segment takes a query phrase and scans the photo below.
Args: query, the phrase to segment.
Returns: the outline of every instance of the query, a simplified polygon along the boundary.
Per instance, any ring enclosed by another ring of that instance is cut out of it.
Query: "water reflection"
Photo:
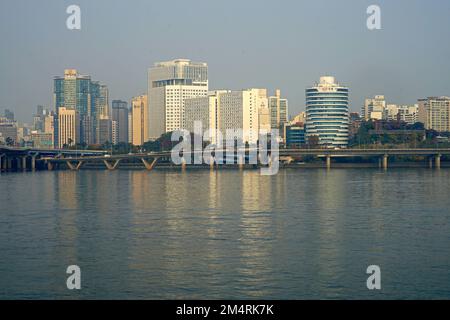
[[[371,298],[365,287],[365,269],[370,263],[383,266],[385,289],[381,297],[439,297],[450,292],[450,257],[448,250],[449,198],[445,191],[450,186],[449,171],[394,170],[387,173],[376,170],[282,170],[277,176],[261,176],[258,171],[225,170],[221,171],[118,171],[63,171],[6,176],[0,180],[2,210],[0,216],[0,289],[0,298],[191,298],[288,298]],[[74,294],[65,289],[65,268],[70,264],[80,264],[83,274],[83,291]]]

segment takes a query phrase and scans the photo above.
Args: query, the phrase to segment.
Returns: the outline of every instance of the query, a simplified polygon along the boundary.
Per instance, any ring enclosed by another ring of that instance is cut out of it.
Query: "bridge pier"
[[[435,165],[436,169],[440,169],[441,167],[441,154],[439,154],[435,156]]]
[[[80,162],[79,160],[75,166],[71,161],[66,161],[67,166],[71,169],[69,170],[78,171],[80,169],[84,162],[85,161],[80,160]]]
[[[154,158],[154,159],[151,164],[146,160],[143,158],[141,158],[141,160],[145,167],[148,171],[152,171],[156,164],[159,159],[160,158]]]
[[[112,165],[108,162],[110,161],[104,160],[103,161],[108,170],[115,170],[118,166],[121,160],[122,159],[119,159],[115,161],[113,165]]]
[[[34,171],[36,170],[36,159],[37,155],[32,155],[31,158],[31,170]]]
[[[331,157],[332,156],[328,155],[326,157],[326,167],[327,169],[331,169]]]
[[[383,154],[382,161],[382,166],[384,170],[387,170],[388,168],[388,156],[386,153],[384,156]]]
[[[4,154],[0,154],[0,171],[3,171],[5,169],[4,166],[6,163],[6,155]],[[5,161],[2,160],[5,158]]]
[[[21,160],[22,160],[21,169],[24,171],[28,170],[27,169],[27,156],[23,156]]]

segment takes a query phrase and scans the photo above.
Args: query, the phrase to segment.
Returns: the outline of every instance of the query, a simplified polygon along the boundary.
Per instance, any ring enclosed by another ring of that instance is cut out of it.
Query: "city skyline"
[[[147,92],[147,71],[155,62],[186,57],[194,61],[207,61],[210,71],[210,89],[229,88],[235,90],[254,87],[280,89],[289,101],[290,117],[305,109],[304,89],[311,85],[311,80],[324,75],[332,75],[352,89],[349,106],[350,111],[360,111],[366,97],[382,94],[389,100],[404,105],[415,103],[421,97],[450,95],[449,75],[442,71],[442,66],[450,52],[450,44],[439,42],[450,29],[445,13],[450,6],[447,1],[437,1],[433,7],[422,1],[379,1],[382,12],[382,30],[371,31],[365,28],[367,1],[354,1],[342,8],[329,0],[320,4],[285,1],[275,4],[264,2],[258,8],[258,15],[248,15],[256,4],[252,1],[237,5],[237,1],[227,4],[198,1],[191,7],[181,2],[175,3],[192,23],[180,28],[182,20],[178,13],[172,20],[164,12],[167,4],[155,4],[137,1],[133,8],[127,8],[141,23],[131,25],[114,23],[126,3],[97,1],[93,3],[78,1],[84,16],[81,31],[72,31],[65,29],[66,3],[56,4],[44,0],[38,4],[19,1],[2,5],[0,34],[5,43],[16,43],[2,51],[0,61],[3,73],[0,86],[0,108],[12,110],[20,121],[27,122],[38,104],[52,107],[51,81],[41,81],[50,78],[68,68],[74,68],[91,75],[109,86],[111,100],[123,100],[130,102],[133,97]],[[201,15],[214,9],[220,9],[220,15],[211,18]],[[325,36],[337,27],[345,37]],[[12,20],[9,11],[21,12],[21,19]],[[310,28],[315,28],[322,37],[307,35]],[[434,44],[439,44],[439,50],[424,50]],[[232,19],[235,23],[226,28],[222,25]],[[324,50],[324,42],[331,46],[333,50]],[[313,20],[320,13],[327,19]],[[275,35],[285,33],[280,43]],[[164,26],[164,33],[158,33],[158,26]],[[219,26],[214,26],[210,22],[218,19]],[[94,43],[99,45],[87,50],[87,46]],[[145,19],[145,15],[150,15],[151,19]],[[246,41],[249,35],[253,41]]]

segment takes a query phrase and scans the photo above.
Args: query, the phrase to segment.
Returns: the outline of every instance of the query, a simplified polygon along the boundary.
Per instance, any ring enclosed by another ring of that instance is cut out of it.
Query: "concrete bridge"
[[[0,170],[3,171],[19,170],[17,171],[35,170],[37,162],[44,158],[51,159],[55,159],[71,157],[78,157],[101,156],[105,155],[108,152],[104,151],[78,150],[54,149],[24,148],[4,146],[0,145]]]
[[[341,158],[364,157],[378,158],[380,167],[387,169],[389,165],[389,157],[400,156],[419,156],[427,158],[429,167],[441,168],[441,156],[450,156],[450,149],[335,149],[280,149],[278,155],[278,160],[283,163],[291,163],[300,157],[305,156],[312,156],[324,159],[326,168],[332,168],[332,158]],[[43,163],[48,170],[64,165],[71,170],[79,170],[86,164],[97,164],[104,165],[107,170],[114,170],[119,168],[120,164],[126,162],[140,162],[149,171],[153,170],[156,165],[161,162],[171,163],[171,151],[118,155],[109,155],[104,152],[78,151],[71,151],[55,150],[46,156],[44,151],[36,161]],[[186,158],[195,155],[203,157],[203,151],[193,151],[182,154]],[[213,167],[217,164],[214,158],[209,165]],[[247,156],[250,151],[256,152],[259,151],[255,149],[245,150]],[[180,167],[186,167],[186,163],[182,163]],[[226,152],[226,150],[218,150],[217,152]]]

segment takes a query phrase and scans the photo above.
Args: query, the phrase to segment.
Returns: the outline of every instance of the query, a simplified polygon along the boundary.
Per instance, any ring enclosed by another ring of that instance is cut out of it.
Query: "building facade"
[[[409,124],[413,124],[418,122],[418,109],[419,109],[418,105],[404,105],[388,104],[386,107],[386,120],[391,121],[400,121],[405,122]]]
[[[349,89],[337,83],[334,77],[327,76],[319,78],[321,79],[315,86],[306,89],[306,139],[308,140],[314,137],[318,137],[318,145],[326,147],[338,147],[340,148],[348,146],[349,132],[349,108],[348,104],[349,98]]]
[[[450,132],[450,97],[431,97],[424,99],[420,99],[418,102],[418,116],[419,122],[424,123],[425,129],[430,130],[434,130],[440,132]]]
[[[149,127],[149,138],[156,139],[164,133],[174,131],[184,127],[184,104],[186,99],[203,96],[207,96],[208,90],[208,67],[206,63],[193,62],[186,59],[179,59],[175,60],[156,63],[148,72],[148,86],[149,116],[150,120]]]
[[[129,131],[128,124],[128,105],[126,101],[114,100],[112,103],[112,110],[113,132],[112,139],[114,144],[121,143],[128,143],[128,129]]]
[[[80,124],[78,112],[74,109],[70,108],[60,107],[58,111],[58,144],[59,148],[74,146],[80,142]]]
[[[73,69],[66,69],[63,77],[54,77],[54,108],[57,115],[56,119],[58,119],[59,109],[63,107],[67,109],[72,109],[77,111],[80,124],[80,135],[78,143],[88,144],[93,144],[97,143],[96,139],[97,135],[97,123],[100,115],[108,115],[108,88],[97,81],[92,81],[90,76],[78,74],[77,70]],[[55,143],[61,140],[56,136],[59,132],[58,125],[58,121],[55,121]]]
[[[288,103],[287,99],[281,99],[281,90],[277,89],[274,96],[269,97],[268,100],[269,105],[270,113],[271,128],[276,129],[282,129],[287,122],[288,124]]]
[[[132,144],[136,146],[140,146],[144,144],[148,140],[149,132],[148,107],[148,99],[147,95],[141,95],[132,99]]]
[[[386,105],[385,95],[377,95],[373,97],[375,98],[370,98],[365,100],[365,102],[364,106],[361,111],[362,116],[363,116],[365,121],[374,120],[381,120],[385,119]]]

